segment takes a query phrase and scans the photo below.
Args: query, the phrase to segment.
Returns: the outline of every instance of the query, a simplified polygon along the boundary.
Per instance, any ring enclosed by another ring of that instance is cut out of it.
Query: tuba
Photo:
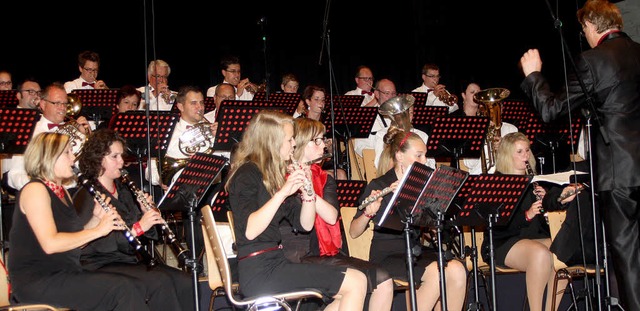
[[[69,120],[57,128],[56,133],[64,134],[70,136],[70,142],[71,146],[74,151],[74,155],[78,156],[80,153],[84,144],[88,138],[88,135],[83,134],[80,129],[80,125],[78,123],[74,118],[74,116],[78,115],[82,108],[82,104],[80,100],[76,94],[71,93],[67,95],[68,102],[66,108],[66,114],[65,118]]]
[[[410,95],[399,95],[388,100],[381,104],[378,110],[381,115],[390,117],[392,120],[391,126],[396,126],[394,127],[400,128],[406,131],[410,131],[413,127],[411,121],[411,113],[410,109],[413,105],[415,101],[414,96]]]
[[[211,123],[204,119],[202,121],[193,125],[193,127],[185,131],[179,138],[178,145],[180,152],[184,154],[187,158],[178,159],[164,156],[162,166],[162,176],[161,176],[163,184],[168,185],[175,174],[185,166],[189,161],[189,157],[198,152],[211,154],[214,150],[213,147],[215,139],[210,127]]]
[[[487,117],[491,121],[487,131],[486,137],[487,151],[483,147],[483,152],[481,153],[482,173],[486,174],[489,168],[491,168],[495,163],[496,143],[501,139],[501,113],[502,108],[501,101],[508,97],[510,95],[510,91],[505,88],[491,88],[489,89],[481,90],[474,95],[474,101],[479,104],[479,115]]]

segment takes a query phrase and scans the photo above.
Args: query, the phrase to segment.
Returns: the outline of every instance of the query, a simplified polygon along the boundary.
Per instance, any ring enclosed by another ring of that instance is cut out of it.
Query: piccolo
[[[385,187],[379,194],[372,196],[369,197],[362,201],[360,205],[358,206],[358,210],[362,210],[363,209],[367,206],[374,202],[379,198],[384,196],[393,191],[393,187]]]
[[[322,156],[312,160],[305,162],[306,165],[310,165],[317,162],[321,161],[325,159],[330,158],[332,157],[332,153],[324,153]]]

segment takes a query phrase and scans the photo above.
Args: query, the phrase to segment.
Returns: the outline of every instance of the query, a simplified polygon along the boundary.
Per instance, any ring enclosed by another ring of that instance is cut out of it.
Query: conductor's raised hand
[[[520,66],[522,70],[525,77],[532,73],[541,71],[542,67],[542,63],[540,55],[538,49],[530,49],[521,57],[520,62]]]

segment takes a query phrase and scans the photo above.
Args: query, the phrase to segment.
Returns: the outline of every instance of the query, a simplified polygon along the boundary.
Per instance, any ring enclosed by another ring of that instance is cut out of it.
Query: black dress
[[[254,256],[239,260],[238,269],[240,289],[244,296],[255,296],[313,288],[322,291],[325,296],[332,297],[337,293],[343,281],[346,268],[342,267],[314,264],[293,263],[286,258],[281,248]],[[234,229],[237,240],[238,259],[255,252],[276,247],[281,241],[279,226],[281,220],[286,219],[299,230],[304,231],[300,225],[300,201],[292,197],[285,200],[265,230],[253,240],[247,239],[245,235],[249,215],[265,204],[271,197],[263,183],[263,177],[257,166],[253,163],[247,163],[238,168],[229,185],[229,197],[230,207],[234,216]]]
[[[13,224],[10,232],[11,248],[9,255],[8,266],[12,289],[12,300],[21,303],[44,303],[79,310],[149,310],[145,303],[143,294],[135,284],[135,280],[131,277],[109,273],[84,271],[80,264],[80,248],[73,249],[65,252],[50,254],[45,253],[39,243],[24,213],[18,210],[13,215]],[[66,205],[47,187],[51,201],[51,207],[53,216],[58,232],[77,232],[83,230],[84,223],[78,216],[68,195],[65,199]],[[20,192],[16,198],[19,207],[20,197]],[[43,183],[38,180],[29,183]]]
[[[377,225],[383,213],[383,210],[391,200],[393,194],[387,194],[383,199],[380,209],[373,219],[375,224],[369,260],[378,264],[388,271],[394,279],[408,280],[406,261],[406,243],[404,231],[379,226]],[[416,228],[412,238],[412,249],[419,247],[420,251],[420,255],[416,258],[413,270],[414,282],[418,283],[424,273],[427,266],[437,260],[437,252],[432,249],[419,246],[419,228]],[[359,201],[361,202],[366,198],[375,190],[381,190],[389,186],[398,179],[395,172],[392,168],[382,176],[372,180],[367,186]],[[399,215],[395,212],[384,222],[397,222],[401,220],[393,218]],[[358,211],[354,218],[360,217],[364,213],[364,209]]]
[[[103,271],[127,275],[136,279],[139,287],[144,291],[149,307],[153,310],[194,310],[193,288],[190,276],[185,272],[163,264],[159,264],[150,270],[145,263],[139,261],[133,248],[121,231],[114,231],[104,237],[94,240],[82,249],[81,262],[84,269],[94,271]],[[102,187],[97,181],[93,184],[103,193],[111,198],[110,204],[114,206],[130,229],[143,215],[131,191],[118,180],[115,180],[118,196],[118,200]],[[81,219],[88,221],[92,216],[94,203],[93,198],[83,187],[74,195],[74,202]],[[150,239],[157,239],[158,235],[156,230],[153,226],[144,236]]]

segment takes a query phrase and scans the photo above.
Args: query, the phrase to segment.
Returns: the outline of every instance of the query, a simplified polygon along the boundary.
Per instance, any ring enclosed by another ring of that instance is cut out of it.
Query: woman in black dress
[[[382,215],[379,211],[381,206],[387,206],[392,196],[391,192],[357,212],[351,224],[350,235],[355,239],[364,232],[372,219],[376,222],[370,253],[370,261],[381,265],[395,278],[408,280],[406,265],[406,245],[405,236],[401,227],[397,230],[377,225]],[[371,181],[367,186],[360,200],[377,195],[386,187],[396,188],[399,179],[403,177],[406,168],[415,162],[426,164],[426,145],[420,136],[412,132],[406,132],[393,126],[385,136],[384,140],[386,145],[381,157],[388,157],[380,163],[392,163],[393,167],[385,174]],[[440,282],[437,264],[437,253],[433,250],[422,247],[421,254],[417,258],[413,271],[419,287],[416,291],[416,298],[419,310],[432,310],[440,299]],[[457,260],[447,261],[445,272],[448,310],[461,310],[464,303],[466,283],[466,268]],[[412,242],[414,246],[421,245],[417,234]]]
[[[92,271],[103,271],[124,274],[137,279],[146,292],[145,297],[151,310],[194,310],[193,287],[189,275],[181,270],[159,263],[151,269],[136,256],[136,252],[124,235],[119,232],[112,232],[106,236],[95,240],[82,249],[81,262],[84,269]],[[155,226],[163,223],[162,217],[157,210],[141,211],[135,195],[120,179],[124,162],[123,157],[125,142],[117,133],[110,129],[102,129],[94,132],[83,146],[83,152],[79,158],[79,165],[84,177],[89,179],[94,187],[109,199],[127,225],[141,239],[158,239],[158,233]],[[83,187],[74,194],[74,203],[82,220],[90,217],[93,204],[93,196]],[[153,205],[151,197],[146,195],[147,204]]]
[[[366,291],[366,275],[355,269],[326,265],[293,263],[287,260],[279,244],[281,239],[279,228],[280,221],[286,219],[294,226],[302,231],[309,231],[313,228],[316,212],[316,195],[313,189],[303,190],[305,184],[310,185],[310,175],[295,165],[288,164],[295,147],[293,120],[291,116],[276,112],[263,110],[252,118],[234,155],[226,187],[229,194],[229,201],[234,219],[234,229],[237,239],[239,284],[241,292],[246,296],[257,296],[279,292],[314,288],[320,290],[326,296],[334,299],[324,310],[362,310]]]
[[[8,265],[12,288],[12,300],[21,303],[44,303],[79,310],[149,310],[145,303],[144,293],[139,290],[134,279],[128,276],[114,273],[90,272],[83,270],[80,261],[81,247],[98,238],[105,236],[114,230],[122,230],[121,224],[122,220],[116,210],[112,208],[107,212],[97,203],[93,204],[92,217],[84,223],[77,214],[68,192],[63,187],[63,181],[73,178],[72,166],[75,160],[69,141],[69,136],[55,133],[41,133],[32,139],[25,152],[25,168],[32,180],[22,188],[16,199],[19,210],[14,212],[10,238],[12,242]]]

